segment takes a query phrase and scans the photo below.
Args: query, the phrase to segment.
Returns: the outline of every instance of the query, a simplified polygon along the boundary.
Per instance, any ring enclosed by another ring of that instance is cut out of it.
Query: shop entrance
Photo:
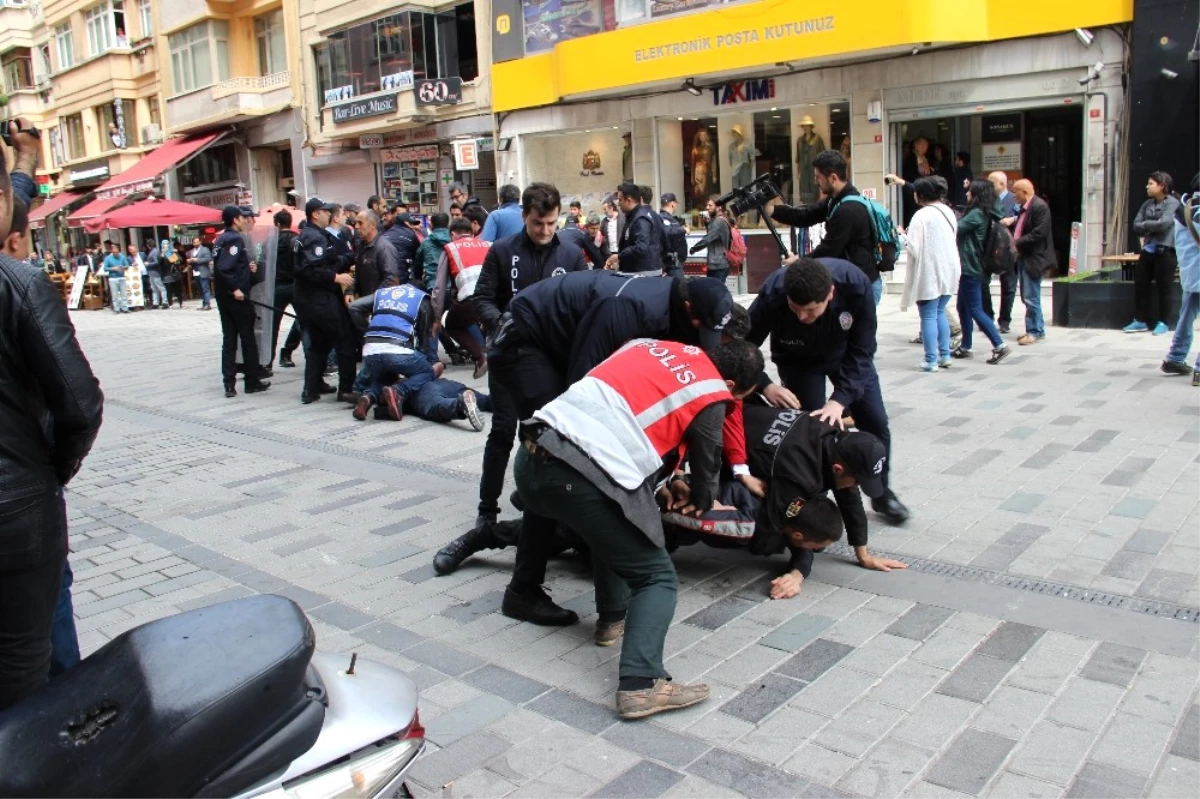
[[[892,159],[902,177],[909,181],[930,174],[943,176],[950,187],[950,203],[960,209],[965,203],[965,192],[962,187],[964,178],[985,178],[992,171],[1006,172],[1010,184],[1021,177],[1033,181],[1036,193],[1047,201],[1051,211],[1053,244],[1061,272],[1069,257],[1071,223],[1082,220],[1083,180],[1083,107],[1073,105],[983,114],[925,116],[924,112],[913,113],[914,119],[893,124],[892,134],[896,147]],[[916,208],[909,192],[901,192],[902,221],[906,226]]]

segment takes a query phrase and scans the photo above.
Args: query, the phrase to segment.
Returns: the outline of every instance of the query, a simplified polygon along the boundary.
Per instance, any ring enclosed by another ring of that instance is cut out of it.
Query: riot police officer
[[[294,242],[294,304],[299,319],[310,338],[310,348],[306,353],[304,385],[300,400],[306,404],[319,400],[326,361],[334,347],[338,348],[339,398],[350,399],[355,373],[354,332],[344,300],[344,290],[352,286],[353,278],[349,273],[339,271],[341,263],[335,243],[327,230],[335,205],[315,197],[308,200],[305,207],[306,217]]]
[[[893,525],[904,524],[910,514],[888,486],[890,467],[890,430],[875,364],[877,321],[872,283],[866,274],[852,262],[831,258],[801,258],[769,277],[750,309],[751,331],[747,339],[761,346],[769,334],[772,360],[778,367],[783,387],[772,384],[765,386],[764,395],[773,405],[803,409],[829,424],[839,426],[846,410],[853,416],[859,429],[876,436],[888,451],[881,477],[884,492],[872,500],[873,509]],[[831,382],[834,390],[826,402],[825,379]]]
[[[270,383],[262,379],[264,375],[254,331],[256,315],[249,297],[252,285],[261,280],[257,267],[250,257],[243,234],[252,223],[253,215],[250,209],[229,205],[221,211],[225,229],[214,242],[215,286],[216,300],[222,327],[222,373],[226,398],[236,397],[236,352],[239,340],[241,344],[245,378],[245,392],[249,394],[268,390]]]

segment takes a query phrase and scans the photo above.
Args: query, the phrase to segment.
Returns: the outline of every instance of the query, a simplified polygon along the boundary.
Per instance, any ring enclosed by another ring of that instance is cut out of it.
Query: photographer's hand
[[[36,128],[25,118],[16,118],[8,122],[13,128],[10,135],[14,152],[14,159],[13,172],[21,172],[32,177],[36,175],[38,159],[41,147],[40,138],[33,132]]]
[[[791,254],[784,260],[782,265],[786,267],[799,261],[800,256],[796,254]]]

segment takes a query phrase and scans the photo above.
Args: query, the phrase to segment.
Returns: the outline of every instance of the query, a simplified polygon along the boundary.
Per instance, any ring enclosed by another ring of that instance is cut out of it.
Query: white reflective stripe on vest
[[[705,395],[726,390],[725,380],[711,379],[697,382],[684,387],[644,410],[636,417],[636,421],[641,429],[646,429],[676,410]]]
[[[576,446],[617,484],[630,491],[635,490],[662,467],[662,459],[641,427],[624,397],[609,385],[593,377],[584,377],[563,394],[534,414],[534,418],[543,421]]]
[[[454,277],[457,299],[461,302],[466,300],[473,295],[474,290],[482,270],[482,264],[470,267],[464,265],[461,255],[455,243],[451,242],[444,248],[455,264],[455,272]]]

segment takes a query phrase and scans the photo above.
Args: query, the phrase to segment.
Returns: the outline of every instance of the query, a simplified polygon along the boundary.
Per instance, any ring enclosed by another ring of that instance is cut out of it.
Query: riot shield
[[[278,312],[274,307],[274,294],[277,260],[278,228],[256,226],[249,232],[242,234],[249,252],[258,269],[249,297],[255,308],[255,334],[258,344],[260,365],[266,368],[273,363],[272,337],[274,314]],[[245,363],[239,343],[237,359],[239,363]]]

